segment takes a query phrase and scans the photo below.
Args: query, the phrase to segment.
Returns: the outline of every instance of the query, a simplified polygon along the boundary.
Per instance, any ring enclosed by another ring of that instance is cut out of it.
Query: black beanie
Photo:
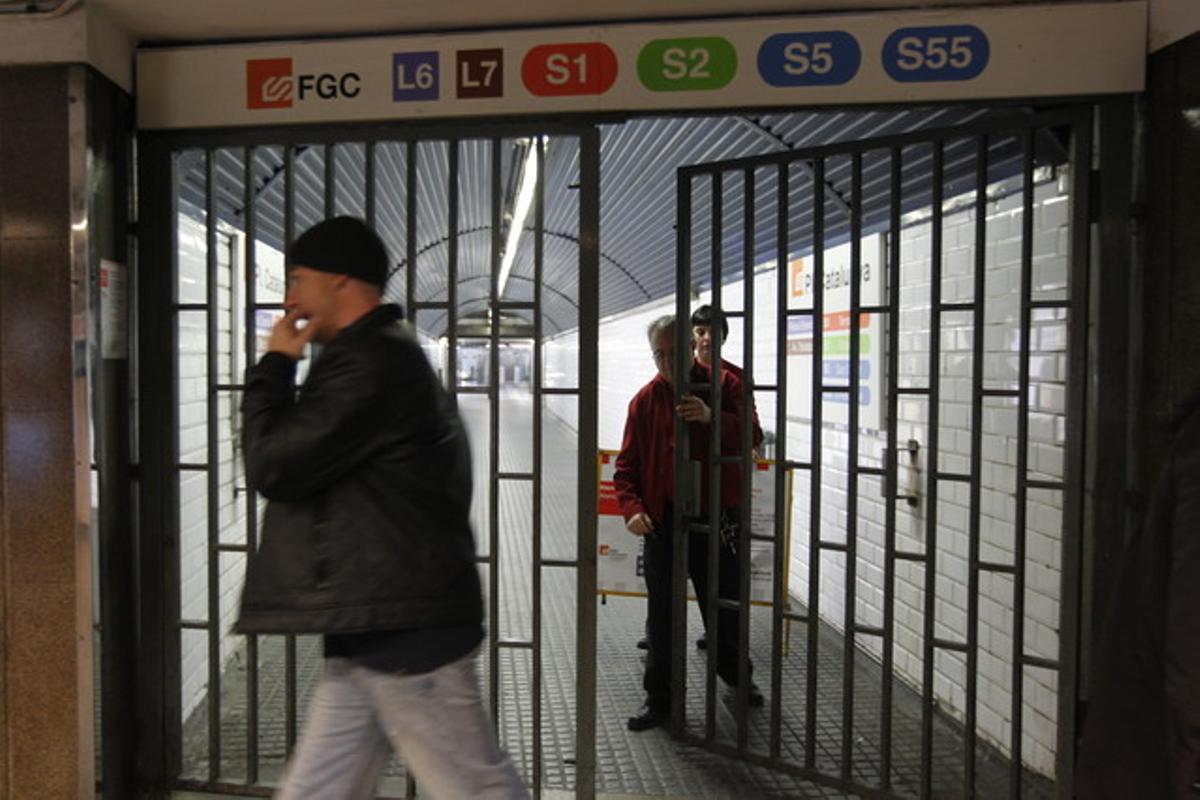
[[[389,259],[384,242],[360,219],[348,216],[340,216],[320,222],[307,230],[291,244],[286,253],[287,267],[301,266],[325,272],[343,274],[375,285],[382,291],[386,284],[389,268]]]

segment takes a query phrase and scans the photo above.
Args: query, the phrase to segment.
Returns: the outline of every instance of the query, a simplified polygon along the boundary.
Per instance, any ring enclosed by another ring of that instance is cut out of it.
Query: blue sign
[[[894,32],[885,41],[882,52],[883,66],[890,77],[897,82],[923,82],[966,81],[978,77],[987,66],[990,54],[988,38],[980,28],[971,25],[902,28]]]
[[[758,70],[764,81],[773,86],[782,87],[828,85],[840,85],[848,82],[856,75],[861,64],[861,49],[854,36],[842,31],[803,33],[780,33],[768,37],[758,49]]]
[[[826,379],[833,380],[850,380],[850,359],[823,359],[823,374]],[[867,359],[859,359],[859,379],[868,380],[871,374],[871,361]]]
[[[439,96],[438,51],[395,53],[393,57],[393,100],[397,102],[408,101],[437,100]]]

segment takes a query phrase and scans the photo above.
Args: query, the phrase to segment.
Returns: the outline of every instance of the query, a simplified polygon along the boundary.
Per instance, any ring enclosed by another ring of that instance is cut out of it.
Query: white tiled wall
[[[180,612],[184,620],[208,620],[209,613],[208,473],[183,471],[180,482]],[[204,312],[181,311],[179,317],[179,449],[182,463],[207,462],[207,345],[206,320]],[[244,371],[242,328],[242,240],[235,231],[220,229],[218,236],[218,303],[217,314],[219,383],[241,382]],[[221,544],[245,544],[247,506],[238,437],[240,430],[240,394],[220,391],[217,404],[218,430],[219,535]],[[203,210],[192,208],[180,214],[178,226],[179,302],[206,303],[206,248]],[[217,557],[219,602],[220,662],[223,666],[236,652],[241,639],[228,633],[235,619],[244,574],[245,554],[224,552]],[[208,633],[185,629],[181,639],[182,713],[184,720],[205,697],[208,687]],[[279,252],[260,244],[255,253],[259,273],[258,299],[261,303],[281,301],[282,257]]]

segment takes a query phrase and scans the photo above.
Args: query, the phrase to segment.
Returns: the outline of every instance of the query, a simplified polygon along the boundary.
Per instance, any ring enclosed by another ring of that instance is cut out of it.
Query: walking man
[[[265,356],[248,372],[243,403],[245,465],[252,487],[267,499],[260,549],[249,560],[236,630],[243,633],[324,634],[325,665],[309,715],[277,796],[283,800],[346,800],[373,797],[390,753],[394,749],[429,796],[436,798],[528,798],[528,793],[507,756],[501,751],[481,702],[475,656],[483,636],[481,591],[468,516],[472,490],[470,456],[462,425],[413,335],[401,322],[401,308],[381,301],[390,262],[384,244],[361,220],[342,216],[312,226],[287,251],[286,313],[272,328]],[[297,393],[296,365],[309,341],[323,346]]]
[[[629,406],[621,450],[615,466],[614,485],[628,531],[646,537],[645,572],[648,595],[648,650],[644,677],[645,705],[626,722],[629,730],[640,731],[659,726],[669,717],[671,670],[671,595],[673,556],[674,420],[677,415],[688,422],[690,456],[701,464],[700,509],[708,510],[709,425],[720,425],[721,455],[734,455],[739,452],[743,395],[741,382],[727,370],[721,376],[722,413],[716,420],[710,407],[701,397],[688,393],[677,407],[674,394],[675,318],[668,316],[655,320],[648,329],[648,337],[658,374],[635,395]],[[729,608],[718,611],[717,673],[730,687],[738,684],[738,614]],[[692,532],[688,540],[688,570],[700,608],[705,610],[708,593],[708,543],[704,534]],[[719,491],[722,516],[734,522],[742,485],[738,465],[722,465]],[[736,558],[721,559],[718,591],[721,598],[736,600],[740,596]],[[748,687],[749,705],[763,706],[763,695],[752,681]],[[693,363],[690,381],[699,382],[701,371]]]

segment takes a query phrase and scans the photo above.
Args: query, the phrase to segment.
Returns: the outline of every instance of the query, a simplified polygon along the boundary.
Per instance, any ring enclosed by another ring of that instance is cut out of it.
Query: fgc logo
[[[337,76],[331,73],[294,75],[292,58],[273,58],[269,59],[249,59],[246,63],[247,108],[252,109],[270,109],[291,108],[297,102],[303,101],[313,95],[322,100],[356,97],[360,91],[360,76],[352,71]]]

